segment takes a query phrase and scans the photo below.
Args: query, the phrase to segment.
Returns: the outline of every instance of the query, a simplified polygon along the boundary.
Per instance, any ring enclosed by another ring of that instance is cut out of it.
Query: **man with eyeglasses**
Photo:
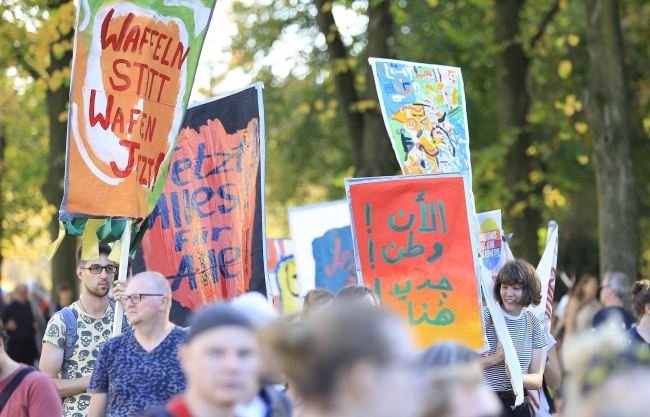
[[[607,272],[600,288],[600,299],[605,308],[597,312],[593,319],[592,326],[594,330],[604,324],[608,324],[626,331],[636,326],[636,319],[632,313],[626,306],[629,302],[630,296],[630,285],[629,280],[625,274],[618,272]]]
[[[43,347],[39,366],[41,371],[52,378],[63,400],[63,417],[87,417],[91,396],[86,391],[101,347],[111,336],[114,317],[115,303],[107,296],[117,273],[118,265],[107,258],[112,250],[109,245],[99,244],[99,258],[87,261],[81,260],[81,247],[77,253],[77,275],[81,283],[81,294],[79,300],[58,312],[49,320],[43,340]],[[125,319],[122,331],[127,331],[129,327]]]
[[[112,417],[137,416],[152,408],[159,407],[177,394],[185,390],[186,384],[177,355],[178,348],[186,338],[186,330],[176,326],[169,321],[172,297],[171,288],[166,278],[158,272],[143,272],[130,279],[124,293],[120,298],[125,307],[128,319],[134,330],[110,339],[105,343],[100,350],[88,390],[92,395],[88,417]]]

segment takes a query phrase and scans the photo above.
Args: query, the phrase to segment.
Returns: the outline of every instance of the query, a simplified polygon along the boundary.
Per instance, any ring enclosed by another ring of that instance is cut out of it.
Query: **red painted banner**
[[[168,278],[173,292],[172,316],[177,323],[183,323],[189,314],[205,304],[217,301],[231,299],[249,290],[256,290],[266,294],[263,250],[264,246],[261,173],[263,169],[263,111],[261,97],[261,83],[236,93],[189,108],[170,166],[169,177],[159,201],[150,217],[150,227],[142,243],[146,269],[160,272]]]
[[[469,182],[465,174],[440,174],[368,179],[345,179],[351,209],[356,255],[365,283],[375,287],[385,307],[395,310],[412,325],[418,348],[424,348],[441,341],[460,341],[477,350],[484,347],[480,302],[477,277],[478,271],[478,243],[476,221],[471,198],[468,190]]]

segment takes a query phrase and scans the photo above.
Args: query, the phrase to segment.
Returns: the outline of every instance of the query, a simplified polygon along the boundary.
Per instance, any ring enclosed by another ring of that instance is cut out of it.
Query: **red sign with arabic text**
[[[353,231],[362,274],[365,283],[375,288],[385,306],[398,312],[412,326],[419,349],[442,341],[459,341],[475,349],[484,347],[481,312],[476,272],[478,258],[473,239],[476,230],[476,223],[467,189],[468,180],[461,174],[447,174],[375,179],[360,179],[346,180],[353,221]]]

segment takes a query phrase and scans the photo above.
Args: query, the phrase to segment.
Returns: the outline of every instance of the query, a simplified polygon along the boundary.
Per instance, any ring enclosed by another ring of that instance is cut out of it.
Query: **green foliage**
[[[71,32],[75,17],[75,8],[72,2],[64,3],[58,8],[51,5],[60,3],[40,0],[7,0],[0,3],[0,14],[2,18],[0,30],[0,127],[6,133],[6,145],[2,178],[2,203],[3,233],[0,247],[5,257],[13,254],[39,260],[43,247],[50,238],[46,231],[52,215],[58,208],[48,205],[43,197],[42,188],[46,181],[49,149],[49,129],[48,110],[45,104],[47,90],[54,91],[69,86],[70,71],[68,67],[48,75],[50,47],[55,53],[62,54],[72,48],[71,42],[62,40],[62,36]],[[65,113],[54,118],[67,118]]]
[[[264,98],[267,139],[266,190],[271,225],[278,225],[269,232],[276,235],[287,235],[286,209],[287,205],[296,205],[345,197],[343,178],[350,175],[352,164],[351,147],[332,80],[333,71],[356,71],[359,88],[363,85],[364,75],[357,68],[357,57],[364,44],[363,31],[357,36],[343,37],[344,42],[350,47],[352,59],[347,62],[330,62],[326,51],[325,36],[318,31],[316,20],[317,11],[310,1],[285,0],[281,1],[263,1],[251,4],[237,1],[233,3],[231,17],[238,24],[238,33],[232,40],[233,68],[239,68],[256,79],[265,83]],[[283,48],[284,41],[297,39],[305,46],[300,49],[288,51]],[[286,64],[280,68],[272,66],[281,56]]]
[[[344,197],[343,178],[354,175],[350,141],[332,77],[339,71],[353,71],[359,92],[364,90],[366,76],[367,0],[328,1],[325,6],[333,8],[341,35],[350,59],[332,61],[327,51],[326,36],[318,30],[316,9],[311,0],[234,0],[229,15],[239,28],[227,50],[232,54],[231,66],[266,84],[264,93],[267,139],[267,197],[271,216],[277,230],[287,233],[285,207]],[[561,232],[560,262],[567,269],[597,271],[597,223],[595,181],[592,153],[594,141],[583,114],[581,98],[590,76],[585,30],[584,3],[564,0],[536,44],[531,46],[543,19],[556,3],[552,0],[527,0],[522,15],[521,39],[530,60],[528,86],[531,96],[528,127],[535,140],[527,152],[534,158],[535,168],[529,180],[544,191],[525,203],[540,209],[545,220],[557,219]],[[70,3],[51,11],[44,0],[4,0],[0,5],[3,20],[0,24],[0,124],[6,127],[8,140],[2,188],[6,233],[1,247],[6,251],[16,247],[16,238],[30,240],[45,228],[46,221],[33,223],[28,219],[49,217],[39,188],[45,181],[48,145],[45,90],[69,85],[69,70],[47,75],[50,48],[59,55],[73,46],[58,39],[71,30],[75,12]],[[510,144],[498,135],[495,59],[501,45],[494,44],[494,0],[393,0],[390,5],[394,20],[393,36],[389,41],[392,58],[462,67],[469,123],[475,194],[478,212],[507,206],[513,194],[504,184],[505,156]],[[650,232],[650,90],[650,4],[643,0],[622,1],[621,15],[626,51],[635,164],[637,170],[641,237]],[[650,240],[642,238],[641,273],[650,278]]]
[[[19,253],[33,259],[37,258],[36,250],[30,250],[30,246],[38,240],[42,243],[47,226],[51,213],[41,193],[41,186],[46,181],[48,144],[47,135],[47,119],[42,101],[36,98],[29,84],[21,85],[18,78],[6,76],[0,77],[0,126],[6,134],[6,145],[3,165],[2,182],[2,204],[3,232],[1,246],[4,256]]]
[[[350,175],[350,148],[340,111],[326,119],[314,106],[315,100],[333,100],[332,71],[347,67],[345,63],[329,62],[325,46],[325,36],[317,31],[315,8],[309,0],[256,1],[235,1],[231,18],[238,24],[239,32],[231,47],[239,59],[232,65],[271,85],[265,92],[268,150],[267,181],[271,188],[268,198],[271,204],[294,205],[311,202],[312,194],[300,192],[315,187],[324,187],[327,191],[316,196],[323,200],[342,195],[342,182],[335,179]],[[521,39],[531,63],[527,80],[532,102],[527,120],[535,142],[526,152],[535,159],[535,168],[529,180],[544,191],[525,203],[541,209],[545,221],[555,219],[560,223],[561,237],[560,263],[570,270],[597,272],[597,221],[594,166],[592,160],[593,140],[582,111],[581,97],[590,75],[585,29],[585,11],[582,2],[559,1],[559,8],[535,44],[531,45],[545,16],[556,5],[554,0],[528,0],[522,13]],[[471,143],[474,189],[478,211],[507,207],[513,193],[504,186],[504,163],[509,143],[499,138],[497,121],[495,57],[498,50],[506,46],[494,44],[494,0],[399,0],[392,1],[391,10],[395,21],[394,36],[389,41],[394,59],[458,66],[463,70]],[[650,123],[650,75],[647,71],[650,48],[650,5],[640,0],[624,2],[621,17],[626,42],[635,138],[635,158],[640,191],[650,191],[649,143]],[[358,60],[346,68],[355,72],[360,88],[366,76],[364,64],[367,29],[363,16],[367,1],[334,1],[335,17],[356,15],[362,29],[339,28],[349,53]],[[287,59],[294,64],[289,74],[277,73],[266,59],[284,48],[293,35],[304,39],[304,47]],[[650,231],[650,192],[640,192],[641,229]],[[650,277],[650,243],[644,239],[642,273]],[[327,163],[315,163],[313,158],[324,159],[327,154]],[[642,130],[645,117],[648,133]]]

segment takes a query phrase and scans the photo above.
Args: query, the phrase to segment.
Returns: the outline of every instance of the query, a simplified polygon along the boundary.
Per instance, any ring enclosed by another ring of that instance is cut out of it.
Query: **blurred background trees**
[[[23,151],[20,155],[3,155],[7,163],[2,171],[2,193],[5,200],[19,198],[16,205],[3,204],[3,226],[9,227],[3,234],[2,249],[16,248],[15,239],[30,246],[29,257],[40,261],[41,272],[51,277],[53,287],[67,281],[73,289],[77,287],[75,251],[77,242],[71,237],[66,237],[50,265],[43,265],[41,254],[49,237],[52,241],[59,235],[58,208],[63,197],[67,128],[67,113],[76,8],[72,0],[5,0],[0,6],[2,21],[0,28],[0,68],[4,68],[3,81],[6,85],[1,98],[16,110],[1,113],[0,124],[6,134],[7,149],[17,147]],[[35,230],[29,230],[28,224],[39,224]],[[19,221],[12,223],[9,219],[17,216]],[[33,187],[25,187],[27,181]],[[15,192],[6,191],[15,187]]]
[[[505,231],[514,232],[513,253],[536,263],[545,240],[546,222],[554,218],[560,225],[559,268],[570,274],[614,269],[650,278],[650,239],[643,238],[650,230],[650,74],[650,3],[637,0],[224,0],[229,20],[237,27],[230,33],[213,23],[213,36],[228,38],[221,52],[206,44],[202,59],[218,58],[227,64],[214,66],[197,99],[233,89],[233,73],[242,81],[265,81],[264,93],[267,140],[267,199],[269,236],[288,235],[286,207],[345,197],[343,179],[352,176],[394,175],[400,172],[384,127],[367,58],[371,56],[462,67],[470,131],[474,192],[478,211],[503,209]],[[2,253],[6,258],[23,245],[34,247],[37,238],[59,231],[52,228],[60,202],[65,150],[65,130],[74,4],[63,0],[4,0],[0,8],[3,18],[0,28],[0,89],[0,135],[2,219]],[[75,243],[73,239],[51,266],[54,282],[74,278],[72,254]],[[598,16],[598,9],[611,11]]]

